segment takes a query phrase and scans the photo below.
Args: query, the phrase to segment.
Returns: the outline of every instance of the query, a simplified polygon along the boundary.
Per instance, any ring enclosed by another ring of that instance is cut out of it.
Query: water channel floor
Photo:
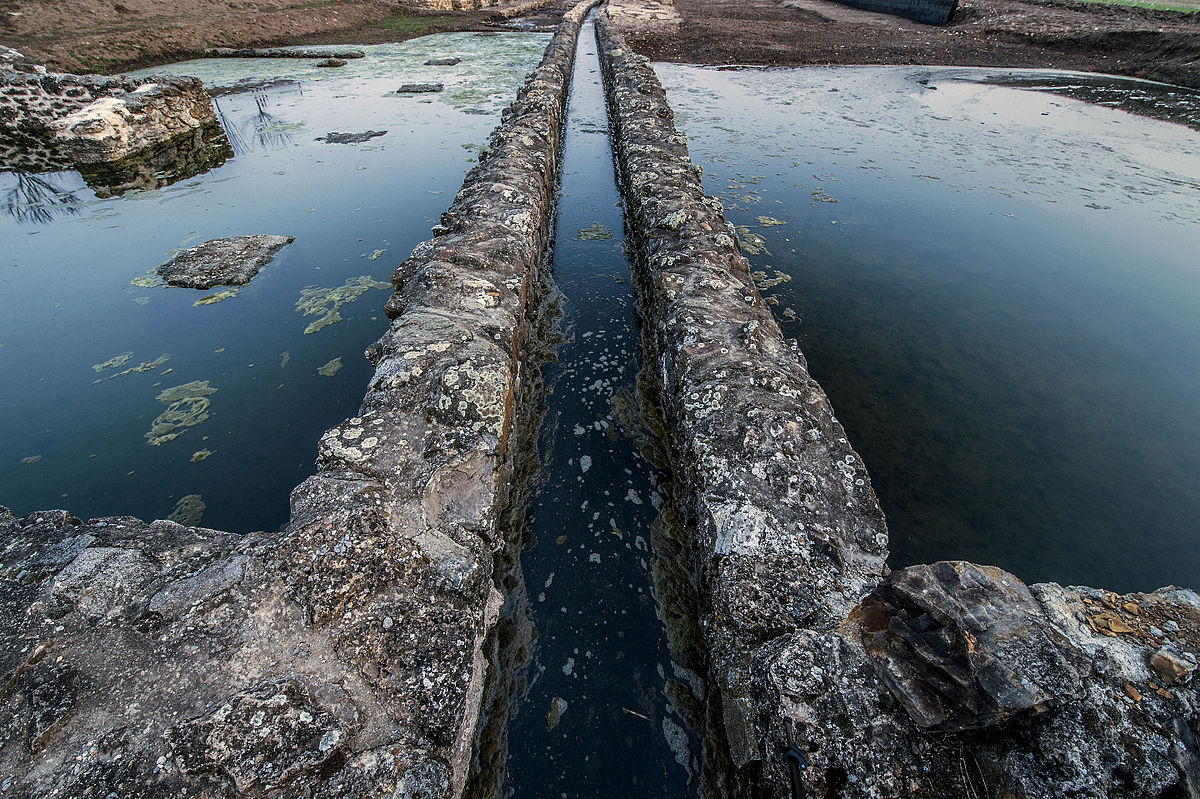
[[[640,347],[628,261],[624,253],[623,220],[615,178],[594,31],[587,23],[580,33],[565,130],[562,182],[552,266],[562,314],[559,324],[564,341],[555,362],[546,366],[547,408],[540,443],[544,481],[534,499],[528,526],[534,544],[521,558],[538,635],[529,667],[527,696],[509,730],[508,786],[514,797],[690,797],[688,782],[694,759],[688,733],[667,699],[667,681],[677,677],[652,592],[651,529],[662,501],[658,488],[661,477],[641,453],[636,393]]]

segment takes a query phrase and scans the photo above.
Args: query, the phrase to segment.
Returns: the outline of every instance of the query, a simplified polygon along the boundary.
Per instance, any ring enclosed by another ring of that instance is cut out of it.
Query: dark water
[[[589,23],[580,35],[565,138],[562,189],[553,259],[554,279],[561,294],[563,344],[545,376],[551,392],[540,444],[545,481],[533,502],[530,530],[537,543],[521,557],[539,636],[529,668],[530,691],[509,730],[508,784],[513,797],[686,797],[689,762],[688,736],[665,696],[665,686],[674,671],[652,593],[650,530],[662,500],[657,488],[659,477],[639,451],[635,388],[640,349],[631,292],[629,264],[623,252],[623,220],[616,190],[593,31]]]
[[[497,37],[453,34],[366,48],[368,56],[334,72],[289,59],[192,61],[169,68],[226,89],[217,102],[235,155],[213,171],[166,186],[102,198],[73,171],[32,177],[0,172],[0,251],[0,503],[20,513],[63,507],[84,518],[112,513],[163,519],[184,495],[200,494],[207,505],[205,525],[237,531],[276,528],[287,520],[287,493],[311,472],[320,433],[356,410],[371,370],[361,351],[384,331],[389,275],[448,205],[471,160],[547,42],[544,35],[514,34]],[[297,239],[236,296],[212,305],[193,305],[206,292],[137,283],[178,249],[218,237],[254,233],[294,235]],[[164,390],[194,381],[209,381],[208,418],[170,441],[152,447],[144,436],[167,406],[156,398]],[[340,322],[304,333],[324,312],[305,316],[296,306],[306,288],[341,289]],[[446,92],[432,99],[390,95],[401,82],[436,79],[446,82]],[[361,145],[315,142],[330,131],[355,132],[388,131]],[[457,68],[422,66],[432,54],[463,57]],[[117,374],[165,355],[170,358],[145,371]],[[95,368],[128,352],[121,366]]]
[[[955,557],[997,564],[1030,581],[1050,579],[1130,590],[1200,583],[1200,157],[1197,94],[1151,84],[1070,74],[891,68],[720,71],[659,65],[695,160],[705,166],[707,189],[725,200],[730,220],[763,239],[768,251],[750,256],[788,336],[796,337],[868,468],[890,522],[893,566]],[[1151,110],[1184,125],[1137,116],[1118,109]]]

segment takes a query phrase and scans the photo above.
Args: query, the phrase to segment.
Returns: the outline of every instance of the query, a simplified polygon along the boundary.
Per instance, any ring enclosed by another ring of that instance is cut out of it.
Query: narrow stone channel
[[[659,474],[640,452],[636,386],[640,349],[629,266],[624,250],[623,219],[615,178],[594,30],[589,22],[580,33],[565,130],[562,182],[552,265],[563,340],[556,362],[546,366],[547,409],[539,445],[543,470],[542,484],[531,506],[529,549],[521,556],[538,636],[529,666],[528,693],[510,728],[507,783],[514,797],[687,796],[691,759],[687,732],[669,706],[664,688],[672,667],[666,637],[652,594],[650,531],[660,505]]]

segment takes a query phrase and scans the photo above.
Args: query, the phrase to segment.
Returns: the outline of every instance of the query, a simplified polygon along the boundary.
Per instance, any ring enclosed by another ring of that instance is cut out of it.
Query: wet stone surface
[[[254,235],[228,237],[208,241],[196,247],[188,248],[158,268],[158,274],[170,285],[199,289],[208,289],[218,286],[241,286],[249,284],[263,267],[270,263],[276,253],[294,240],[294,236]]]

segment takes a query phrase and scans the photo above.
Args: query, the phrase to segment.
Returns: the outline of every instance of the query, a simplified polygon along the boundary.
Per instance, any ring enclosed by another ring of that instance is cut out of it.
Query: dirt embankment
[[[621,23],[631,47],[654,59],[691,63],[791,65],[828,64],[905,64],[1020,67],[1074,69],[1151,78],[1200,89],[1200,15],[1058,0],[960,0],[960,8],[948,26],[935,27],[842,6],[828,0],[674,0],[674,10],[682,20],[676,25],[651,24],[635,16]]]
[[[199,55],[205,48],[325,43],[368,44],[403,40],[430,33],[482,29],[498,15],[494,9],[481,12],[419,12],[383,0],[172,0],[168,3],[157,0],[0,0],[0,42],[61,71],[109,73],[131,68],[154,65]]]

